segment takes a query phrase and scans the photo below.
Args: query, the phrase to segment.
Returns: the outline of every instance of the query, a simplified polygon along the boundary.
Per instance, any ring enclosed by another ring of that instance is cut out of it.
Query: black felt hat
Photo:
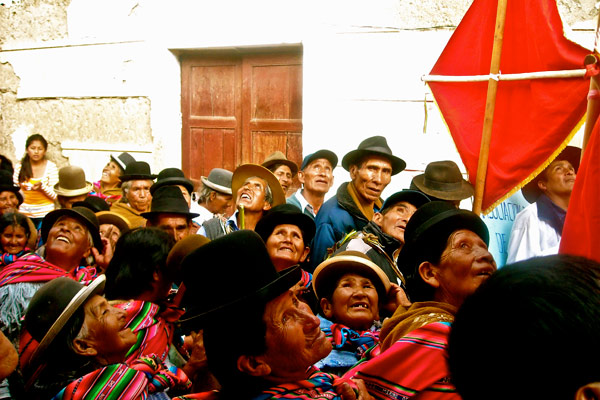
[[[445,242],[454,231],[462,229],[470,230],[479,236],[485,243],[489,245],[489,232],[486,225],[478,215],[468,210],[458,209],[453,205],[444,201],[432,201],[418,208],[406,225],[404,236],[405,242],[398,257],[398,264],[404,275],[408,277],[414,275],[423,255],[429,251],[434,243]]]
[[[331,151],[323,149],[307,155],[304,158],[300,169],[303,170],[313,161],[321,158],[326,159],[331,163],[332,169],[336,167],[338,162],[338,158],[336,154]]]
[[[76,311],[84,305],[91,296],[102,293],[106,279],[104,275],[100,275],[87,286],[67,277],[56,278],[43,285],[33,296],[28,306],[24,319],[24,326],[31,335],[39,344],[28,361],[35,369],[39,360],[43,360],[46,352],[58,335],[65,330]]]
[[[538,187],[538,183],[544,175],[547,167],[522,188],[522,193],[525,199],[530,203],[534,203],[542,193],[541,189]],[[580,148],[572,146],[568,146],[551,161],[567,160],[572,165],[576,174],[580,164],[581,150]]]
[[[87,196],[84,200],[73,203],[73,207],[87,207],[95,213],[102,211],[109,211],[110,205],[103,199],[97,196]]]
[[[163,186],[154,193],[151,204],[151,211],[140,214],[144,218],[148,219],[155,215],[162,213],[179,214],[183,215],[191,219],[199,215],[196,213],[190,213],[188,204],[183,195],[180,188],[175,186]]]
[[[131,180],[153,180],[158,176],[151,174],[151,170],[149,164],[143,161],[135,161],[128,164],[125,170],[125,173],[118,178],[123,182]]]
[[[190,194],[193,192],[194,188],[193,182],[185,177],[183,171],[177,168],[166,168],[159,172],[157,177],[157,181],[150,187],[150,191],[153,196],[155,191],[161,187],[165,186],[169,186],[180,185],[186,188]]]
[[[41,231],[43,243],[46,243],[48,238],[49,231],[57,220],[62,216],[69,216],[83,223],[88,229],[92,237],[95,247],[101,252],[103,248],[103,244],[99,232],[99,222],[94,212],[90,209],[86,207],[77,207],[77,206],[70,209],[61,209],[55,210],[49,213],[43,218]]]
[[[110,156],[111,160],[115,162],[121,169],[121,173],[124,173],[128,164],[136,161],[135,158],[128,153],[124,152],[118,155],[116,154],[111,154]]]
[[[187,311],[179,321],[185,331],[201,329],[208,324],[213,324],[224,318],[235,318],[236,314],[251,308],[262,307],[271,300],[284,293],[296,284],[301,279],[301,271],[299,267],[292,267],[278,273],[270,258],[263,241],[256,232],[248,230],[240,230],[211,241],[191,253],[183,260],[182,267],[183,282],[186,289],[182,304]]]
[[[276,206],[265,212],[256,225],[254,231],[259,234],[265,243],[277,225],[288,224],[298,226],[303,233],[303,240],[306,246],[308,246],[314,237],[316,229],[314,220],[310,217],[302,213],[300,209],[296,205],[286,203]]]
[[[404,201],[409,203],[413,205],[417,209],[423,205],[432,201],[424,193],[414,190],[404,189],[400,191],[393,194],[386,199],[382,206],[381,210],[384,210],[400,202]]]
[[[13,175],[9,171],[5,170],[0,170],[0,193],[6,191],[13,192],[18,199],[18,203],[20,206],[23,202],[23,197],[20,191],[20,187],[14,184],[13,179]]]
[[[457,165],[452,161],[446,160],[432,162],[427,165],[424,173],[414,177],[412,183],[418,189],[424,193],[438,199],[449,200],[462,200],[467,198],[473,196],[474,190],[472,185],[464,179]]]
[[[405,169],[406,165],[405,161],[393,155],[385,137],[381,136],[374,136],[366,139],[361,142],[356,150],[352,150],[343,157],[342,162],[342,167],[348,171],[349,171],[350,165],[355,165],[365,156],[371,155],[378,156],[388,159],[392,166],[392,175],[395,175]]]

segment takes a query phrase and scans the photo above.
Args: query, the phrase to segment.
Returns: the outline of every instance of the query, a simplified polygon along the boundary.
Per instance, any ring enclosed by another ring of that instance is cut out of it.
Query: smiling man
[[[511,232],[508,247],[507,264],[537,256],[557,254],[568,207],[576,176],[581,154],[581,149],[569,145],[534,179],[522,188],[523,196],[531,203],[516,216]]]
[[[211,240],[240,229],[248,229],[253,230],[265,211],[285,202],[285,195],[279,182],[273,173],[264,167],[256,164],[242,164],[233,173],[231,186],[233,195],[236,200],[236,212],[228,219],[214,218],[204,222],[198,233],[207,237]]]
[[[380,197],[384,189],[390,182],[392,176],[404,170],[406,163],[401,159],[393,155],[384,136],[375,136],[366,139],[359,144],[358,149],[348,152],[342,160],[342,167],[350,172],[351,181],[341,184],[335,196],[324,203],[316,218],[317,231],[311,249],[312,253],[311,264],[313,270],[325,257],[329,248],[353,230],[361,230],[367,223],[373,219],[375,213],[381,209],[383,203]]]

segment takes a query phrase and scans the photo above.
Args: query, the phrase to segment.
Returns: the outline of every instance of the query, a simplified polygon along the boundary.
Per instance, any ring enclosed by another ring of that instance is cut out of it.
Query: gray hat
[[[213,168],[207,177],[202,176],[201,180],[204,185],[216,191],[227,194],[233,194],[231,189],[233,172],[220,168]]]

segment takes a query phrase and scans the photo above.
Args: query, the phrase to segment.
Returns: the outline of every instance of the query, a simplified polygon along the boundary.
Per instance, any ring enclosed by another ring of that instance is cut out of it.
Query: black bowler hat
[[[423,205],[432,201],[424,193],[414,190],[404,189],[400,191],[393,194],[387,198],[383,204],[381,209],[382,211],[402,201],[407,202],[413,205],[417,209]]]
[[[163,186],[156,191],[152,198],[150,212],[147,212],[140,214],[143,218],[149,219],[156,215],[161,213],[180,214],[185,216],[190,219],[200,215],[196,213],[190,213],[188,204],[183,195],[180,188],[175,186]]]
[[[541,189],[538,187],[538,183],[543,177],[547,168],[547,167],[522,188],[522,193],[525,199],[530,203],[534,203],[542,193]],[[567,146],[555,159],[548,163],[548,165],[554,161],[566,160],[572,165],[576,174],[580,165],[581,149],[573,146]]]
[[[324,149],[322,149],[308,155],[304,158],[300,169],[303,170],[313,161],[321,158],[326,159],[330,162],[333,170],[337,166],[338,158],[336,154],[331,151]]]
[[[254,231],[259,234],[265,243],[273,232],[276,226],[284,224],[288,224],[298,226],[303,233],[303,241],[307,247],[313,239],[316,229],[314,220],[310,217],[302,213],[298,207],[292,204],[285,203],[274,207],[266,211],[256,225]]]
[[[102,211],[109,211],[110,205],[103,199],[97,196],[87,196],[84,200],[73,203],[73,207],[87,207],[95,213]]]
[[[246,310],[263,307],[270,301],[293,287],[301,279],[301,270],[297,265],[278,273],[270,258],[263,241],[256,232],[248,230],[240,230],[221,237],[206,244],[191,253],[183,260],[182,267],[183,283],[186,289],[182,304],[187,311],[179,321],[185,331],[197,330],[225,318],[235,318],[236,313],[242,313]]]
[[[64,216],[71,217],[83,223],[88,229],[92,237],[95,247],[101,252],[103,248],[103,244],[99,232],[99,222],[94,212],[90,208],[77,206],[70,209],[61,209],[55,210],[49,213],[43,218],[41,231],[43,243],[46,243],[48,236],[50,230],[59,217]]]
[[[56,278],[43,285],[33,296],[28,306],[24,319],[24,326],[31,335],[39,344],[28,361],[29,366],[35,370],[40,359],[43,360],[45,352],[60,333],[65,331],[67,327],[73,323],[71,319],[77,310],[82,307],[93,295],[102,293],[106,279],[104,275],[100,275],[87,286],[67,277]]]
[[[121,173],[124,173],[128,164],[136,161],[134,157],[132,157],[129,153],[125,152],[122,153],[118,155],[114,154],[110,155],[111,160],[115,162],[120,168],[121,169]]]
[[[356,150],[352,150],[343,157],[342,162],[342,167],[348,171],[349,171],[350,165],[355,165],[365,156],[379,156],[388,159],[392,166],[392,175],[395,175],[405,169],[406,165],[405,161],[393,155],[385,137],[381,136],[374,136],[366,139],[361,142]]]
[[[9,171],[5,170],[0,170],[0,193],[6,191],[13,192],[18,199],[18,205],[21,205],[23,202],[23,198],[20,192],[20,187],[14,184],[13,179],[13,175]]]
[[[189,194],[193,193],[194,187],[192,181],[186,178],[182,170],[175,168],[166,168],[159,172],[157,177],[157,181],[150,187],[150,191],[153,196],[155,191],[159,188],[165,186],[169,186],[180,185],[186,188]]]
[[[418,266],[423,260],[426,255],[442,241],[446,243],[449,236],[456,230],[467,229],[478,235],[485,243],[489,245],[489,232],[486,225],[478,215],[468,210],[458,209],[453,205],[444,201],[432,201],[418,208],[406,225],[404,236],[405,242],[398,257],[398,265],[407,279],[416,275]]]
[[[442,200],[462,200],[472,196],[474,192],[473,186],[463,178],[458,166],[452,161],[447,160],[445,161],[438,161],[432,162],[427,165],[424,173],[414,177],[411,183],[419,190],[426,194]]]
[[[149,164],[143,161],[134,161],[127,165],[126,169],[124,174],[118,178],[123,182],[131,180],[154,180],[157,175],[151,174],[151,170]]]

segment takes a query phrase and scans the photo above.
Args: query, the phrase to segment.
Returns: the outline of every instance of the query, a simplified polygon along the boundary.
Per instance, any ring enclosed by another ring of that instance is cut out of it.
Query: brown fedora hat
[[[273,196],[273,207],[286,202],[285,195],[280,183],[274,174],[263,166],[256,164],[242,164],[234,171],[232,178],[232,192],[234,199],[236,199],[237,193],[244,183],[248,178],[256,176],[266,181],[270,188]]]
[[[60,169],[58,174],[59,178],[58,183],[54,186],[54,190],[58,196],[74,197],[89,193],[93,188],[93,184],[85,180],[85,173],[83,169],[77,166],[69,165]]]
[[[547,168],[541,171],[538,175],[524,186],[521,190],[524,197],[529,203],[534,203],[542,193],[538,186],[538,183],[541,179]],[[569,161],[574,168],[576,173],[577,173],[580,164],[581,152],[580,148],[573,146],[567,146],[556,158],[548,163],[548,166],[554,161],[564,160]]]
[[[366,139],[361,142],[356,150],[352,150],[343,157],[342,162],[342,166],[345,170],[349,171],[350,166],[356,164],[365,156],[371,155],[383,157],[388,159],[392,165],[392,176],[400,172],[406,168],[406,164],[405,161],[393,155],[385,137],[381,136],[374,136]]]
[[[265,158],[265,159],[261,165],[270,170],[274,172],[271,168],[279,164],[287,165],[290,169],[293,177],[297,174],[298,170],[298,166],[292,161],[287,159],[287,157],[280,151],[275,151]]]
[[[452,161],[447,160],[432,162],[427,165],[424,173],[414,177],[412,183],[418,189],[424,193],[438,199],[449,200],[462,200],[472,196],[474,192],[472,185],[464,179],[457,165]]]
[[[121,235],[131,229],[129,222],[126,218],[114,212],[108,211],[100,211],[95,213],[98,219],[99,225],[108,224],[114,225],[119,228]]]

